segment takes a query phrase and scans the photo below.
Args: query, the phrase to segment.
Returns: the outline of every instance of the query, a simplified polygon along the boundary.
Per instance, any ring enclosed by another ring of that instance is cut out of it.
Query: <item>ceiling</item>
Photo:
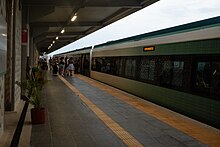
[[[152,4],[160,0],[22,0],[22,8],[24,8],[23,14],[23,18],[29,24],[31,36],[33,37],[33,42],[39,50],[41,52],[45,52],[50,53],[87,35],[128,15]],[[75,21],[71,22],[71,18],[75,15],[78,17]],[[65,33],[60,33],[63,28],[65,29]],[[58,39],[56,40],[57,35]],[[55,41],[55,43],[51,42]]]

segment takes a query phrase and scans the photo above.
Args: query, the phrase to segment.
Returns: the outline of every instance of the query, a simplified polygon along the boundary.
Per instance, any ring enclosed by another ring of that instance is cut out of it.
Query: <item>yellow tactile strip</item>
[[[117,123],[113,120],[106,114],[94,104],[87,98],[81,93],[72,85],[66,80],[63,77],[59,76],[60,79],[76,94],[98,117],[100,119],[104,122],[104,124],[110,128],[128,147],[143,147],[143,145],[131,135]]]
[[[220,130],[214,128],[191,119],[174,112],[167,109],[154,104],[146,101],[117,89],[87,77],[79,75],[76,75],[76,77],[96,87],[105,91],[129,104],[146,113],[171,126],[198,140],[205,144],[206,144],[212,147],[220,147]]]

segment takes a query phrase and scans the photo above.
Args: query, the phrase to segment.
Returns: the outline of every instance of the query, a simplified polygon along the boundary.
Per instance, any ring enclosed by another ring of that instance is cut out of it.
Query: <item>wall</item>
[[[3,132],[4,126],[4,104],[5,94],[4,96],[5,90],[5,82],[6,64],[6,59],[7,43],[6,36],[2,35],[5,34],[7,34],[7,24],[5,18],[6,20],[6,9],[5,0],[0,0],[0,137]]]
[[[4,124],[4,93],[5,89],[4,84],[4,76],[0,76],[0,136],[3,132]]]
[[[21,81],[21,29],[22,31],[21,26],[21,10],[19,10],[19,1],[17,1],[16,6],[16,10],[15,14],[16,12],[15,23],[15,35],[14,33],[15,41],[15,46],[14,63],[15,67],[14,72],[15,70],[14,77],[15,81]],[[15,85],[14,92],[14,106],[15,106],[14,110],[16,110],[17,109],[17,105],[20,100],[20,95],[21,91],[19,86]]]

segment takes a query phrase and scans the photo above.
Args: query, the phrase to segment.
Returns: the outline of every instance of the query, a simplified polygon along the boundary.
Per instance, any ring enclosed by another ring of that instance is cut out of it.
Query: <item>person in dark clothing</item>
[[[64,58],[62,57],[60,58],[59,67],[59,71],[60,75],[64,76],[64,71],[65,65]]]
[[[75,68],[74,73],[77,74],[79,73],[78,69],[79,70],[80,63],[79,65],[79,60],[77,60],[76,62],[75,60],[74,66]]]
[[[42,64],[41,69],[46,70],[48,70],[48,67],[46,59],[45,58],[42,62]]]
[[[57,75],[58,70],[58,66],[56,61],[55,60],[52,64],[53,74],[56,75]]]

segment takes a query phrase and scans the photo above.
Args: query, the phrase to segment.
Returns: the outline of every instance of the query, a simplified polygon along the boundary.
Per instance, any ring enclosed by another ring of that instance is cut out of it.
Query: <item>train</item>
[[[186,24],[138,35],[93,46],[75,50],[56,55],[56,57],[72,57],[80,63],[79,73],[86,76],[125,91],[149,101],[199,121],[220,129],[220,16]]]

